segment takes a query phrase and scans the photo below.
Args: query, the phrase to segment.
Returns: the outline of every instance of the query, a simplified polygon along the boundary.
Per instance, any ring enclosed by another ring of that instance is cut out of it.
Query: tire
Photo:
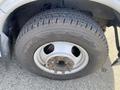
[[[16,41],[15,50],[15,54],[16,58],[19,63],[30,71],[37,74],[51,79],[64,80],[73,79],[85,76],[94,72],[103,66],[108,56],[108,47],[106,39],[102,30],[98,24],[93,20],[89,17],[78,11],[61,9],[54,9],[56,10],[51,10],[43,12],[37,15],[32,18],[25,24],[20,33]],[[84,48],[87,52],[89,56],[89,61],[87,66],[83,69],[78,72],[71,74],[63,75],[59,75],[53,74],[46,72],[41,69],[35,64],[33,56],[37,48],[45,44],[50,42],[54,42],[55,41],[64,41],[71,42],[75,44],[79,45]]]

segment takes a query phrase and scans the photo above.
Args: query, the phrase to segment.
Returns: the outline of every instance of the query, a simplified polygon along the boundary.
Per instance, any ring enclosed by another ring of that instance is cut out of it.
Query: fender
[[[4,0],[0,5],[0,11],[3,13],[0,13],[0,21],[3,21],[0,23],[0,33],[3,29],[3,26],[5,21],[10,13],[12,12],[17,8],[23,5],[31,2],[35,1],[37,0]],[[2,19],[3,20],[1,20],[1,19]]]
[[[120,20],[120,0],[108,0],[110,1],[106,0],[89,0],[95,2],[106,5],[107,6],[111,8],[116,11],[118,12],[115,12],[117,17],[118,17],[119,22]]]
[[[1,50],[0,48],[0,53],[3,52],[4,56],[7,56],[7,54],[9,51],[8,47],[9,49],[8,41],[10,40],[6,37],[8,36],[3,35],[4,33],[3,32],[3,28],[5,24],[5,22],[7,18],[10,14],[11,13],[17,8],[18,8],[28,3],[33,2],[38,0],[0,0],[3,2],[0,2],[0,37],[1,45],[0,46]],[[90,0],[88,1],[100,3],[105,5],[113,9],[119,13],[120,15],[120,0]],[[43,1],[45,0],[40,0]],[[6,48],[8,49],[4,49],[5,48]],[[2,43],[3,42],[5,43]]]
[[[89,0],[91,1],[100,3],[105,5],[111,8],[120,13],[120,0],[108,0],[110,1],[106,0]]]
[[[3,33],[3,28],[5,24],[5,22],[10,13],[12,12],[17,8],[23,5],[31,2],[35,1],[37,0],[1,0],[0,5],[0,58],[5,59],[9,58],[10,56],[9,41],[8,37]]]
[[[17,8],[25,4],[36,1],[37,0],[4,0],[1,5],[0,8],[2,10],[6,13],[8,14],[15,10]]]

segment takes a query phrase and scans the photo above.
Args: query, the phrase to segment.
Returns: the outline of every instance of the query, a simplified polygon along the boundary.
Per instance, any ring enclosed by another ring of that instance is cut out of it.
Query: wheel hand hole
[[[79,49],[77,48],[79,47],[73,46],[72,49],[72,54],[76,57],[78,57],[80,54],[81,53]]]
[[[54,50],[54,45],[52,44],[47,45],[45,48],[44,46],[44,50],[45,54],[49,54],[53,52]]]

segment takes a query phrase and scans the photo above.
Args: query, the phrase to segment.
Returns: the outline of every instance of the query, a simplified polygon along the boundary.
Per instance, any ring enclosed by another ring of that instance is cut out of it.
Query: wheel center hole
[[[65,66],[65,62],[63,61],[59,61],[57,64],[58,66],[63,67]]]

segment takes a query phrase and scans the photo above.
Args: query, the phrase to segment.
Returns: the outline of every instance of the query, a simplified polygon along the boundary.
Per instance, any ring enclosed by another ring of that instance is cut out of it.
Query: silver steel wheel
[[[49,73],[62,75],[65,74],[72,74],[77,72],[81,70],[86,67],[89,61],[89,57],[87,52],[86,51],[86,50],[79,46],[75,44],[68,42],[50,42],[52,43],[48,43],[40,47],[35,51],[34,56],[34,61],[37,66],[44,71],[45,71]]]

